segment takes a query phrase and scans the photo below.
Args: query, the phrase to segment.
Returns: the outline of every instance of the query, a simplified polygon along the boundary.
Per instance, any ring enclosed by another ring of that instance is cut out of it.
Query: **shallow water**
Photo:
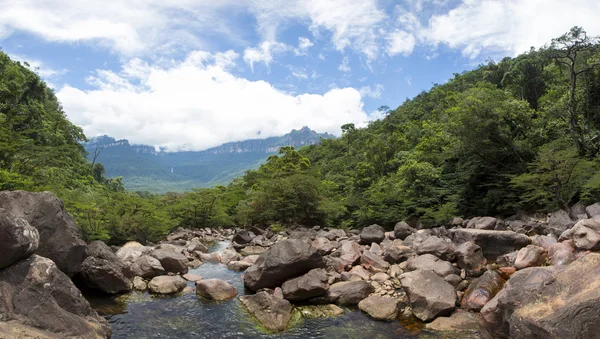
[[[243,308],[237,298],[221,302],[209,302],[198,299],[194,293],[172,296],[153,296],[147,293],[134,292],[116,297],[87,297],[96,310],[110,322],[113,332],[113,338],[292,338],[399,338],[438,337],[434,334],[407,329],[398,322],[376,322],[357,309],[347,309],[343,315],[337,317],[316,319],[299,318],[288,331],[275,334],[262,330],[258,324]],[[241,273],[229,270],[222,264],[205,263],[197,269],[190,269],[190,273],[198,274],[205,278],[216,278],[226,280],[238,290],[239,295],[245,294]],[[212,247],[211,251],[219,251],[227,247],[228,242],[221,242]],[[189,287],[194,287],[193,283],[188,283]]]

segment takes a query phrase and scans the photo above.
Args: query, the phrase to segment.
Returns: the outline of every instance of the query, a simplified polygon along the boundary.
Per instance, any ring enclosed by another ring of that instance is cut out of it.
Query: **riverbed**
[[[381,322],[373,320],[356,308],[346,308],[343,315],[327,318],[304,318],[297,316],[292,325],[287,331],[279,333],[270,333],[260,327],[253,317],[245,311],[237,298],[220,302],[201,300],[193,292],[169,296],[155,296],[145,292],[133,292],[116,297],[87,296],[95,310],[107,319],[112,328],[113,334],[112,338],[212,338],[371,338],[405,338],[442,337],[430,332],[422,331],[417,327],[404,325],[399,322]],[[205,278],[217,278],[227,281],[238,290],[239,295],[246,294],[240,272],[230,270],[223,264],[205,263],[196,269],[190,269],[189,273],[197,274]],[[210,251],[220,251],[228,246],[229,242],[219,242],[212,247]],[[194,283],[188,283],[188,287],[194,288]]]

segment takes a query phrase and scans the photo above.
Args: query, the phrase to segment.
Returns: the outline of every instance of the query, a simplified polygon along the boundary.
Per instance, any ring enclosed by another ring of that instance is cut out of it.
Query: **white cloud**
[[[318,131],[339,134],[341,125],[349,122],[360,123],[368,120],[359,91],[352,88],[334,88],[322,95],[312,94],[291,95],[275,88],[265,81],[251,81],[235,76],[217,63],[233,53],[212,54],[203,52],[192,52],[184,62],[173,62],[163,67],[148,64],[138,59],[131,59],[119,73],[103,70],[96,72],[92,82],[97,88],[85,91],[66,85],[57,93],[71,121],[82,127],[88,136],[107,134],[117,138],[128,138],[131,142],[167,147],[172,150],[183,149],[201,150],[230,141],[254,138],[259,130],[262,137],[281,135],[293,129],[306,125]]]
[[[423,37],[427,42],[435,45],[440,44],[446,44],[452,48],[460,48],[465,56],[473,58],[477,56],[484,50],[493,50],[499,52],[507,52],[513,55],[528,51],[531,46],[539,47],[567,31],[573,26],[581,26],[593,35],[600,34],[600,20],[596,17],[600,10],[600,2],[596,0],[464,0],[459,6],[445,14],[435,15],[429,21],[429,27],[423,33]]]
[[[306,55],[309,48],[315,45],[314,44],[314,43],[310,41],[311,40],[305,37],[299,37],[298,47],[294,49],[294,53],[296,56],[305,55]]]
[[[360,94],[364,97],[367,96],[377,99],[381,98],[382,93],[385,87],[381,84],[377,84],[373,87],[369,86],[364,86],[359,89]]]
[[[261,62],[265,64],[268,67],[273,60],[273,54],[281,53],[289,50],[289,47],[285,44],[273,41],[263,41],[258,47],[250,48],[245,49],[243,58],[250,66],[253,71],[254,63]]]
[[[338,70],[343,71],[341,72],[346,72],[346,73],[351,71],[351,67],[349,65],[349,61],[348,57],[344,57],[342,60],[342,63],[338,66]]]
[[[404,81],[405,79],[405,82],[409,85],[407,86],[412,87],[412,77],[408,76],[405,76]]]
[[[410,55],[413,51],[416,43],[416,40],[414,36],[408,32],[396,29],[396,30],[388,34],[387,38],[388,42],[387,51],[388,55],[393,56],[398,54],[402,54],[406,56]]]

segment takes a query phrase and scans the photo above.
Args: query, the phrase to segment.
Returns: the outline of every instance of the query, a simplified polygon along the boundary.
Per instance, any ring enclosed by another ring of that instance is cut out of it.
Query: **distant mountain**
[[[91,161],[95,152],[100,151],[96,161],[102,163],[106,170],[106,175],[111,177],[122,176],[127,189],[162,193],[169,191],[183,191],[199,187],[209,187],[230,182],[234,178],[240,176],[247,170],[254,169],[264,162],[269,155],[277,153],[281,146],[293,146],[297,148],[308,145],[319,143],[321,139],[334,138],[331,134],[324,133],[320,134],[306,127],[299,130],[293,130],[289,133],[279,137],[273,137],[226,143],[220,146],[197,152],[188,151],[176,152],[166,152],[147,145],[131,145],[126,139],[118,140],[105,135],[90,139],[84,146],[89,153],[88,157]]]

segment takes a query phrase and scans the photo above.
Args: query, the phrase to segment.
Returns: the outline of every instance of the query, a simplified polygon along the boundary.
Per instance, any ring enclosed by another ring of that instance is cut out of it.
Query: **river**
[[[145,292],[133,292],[124,295],[113,297],[88,296],[89,301],[99,314],[105,317],[111,325],[114,339],[131,338],[264,338],[407,338],[439,337],[433,333],[428,333],[417,329],[409,330],[398,322],[383,322],[375,321],[356,308],[345,308],[346,312],[342,316],[326,318],[299,318],[287,331],[275,334],[264,331],[244,308],[237,299],[219,302],[208,302],[200,299],[193,293],[182,294],[173,296],[155,296]],[[238,290],[239,295],[246,294],[240,272],[232,271],[222,264],[205,263],[196,269],[190,269],[189,273],[197,274],[205,278],[216,278],[225,280]],[[228,242],[218,242],[210,251],[220,251],[228,246]],[[188,287],[194,287],[193,283],[188,283]]]

